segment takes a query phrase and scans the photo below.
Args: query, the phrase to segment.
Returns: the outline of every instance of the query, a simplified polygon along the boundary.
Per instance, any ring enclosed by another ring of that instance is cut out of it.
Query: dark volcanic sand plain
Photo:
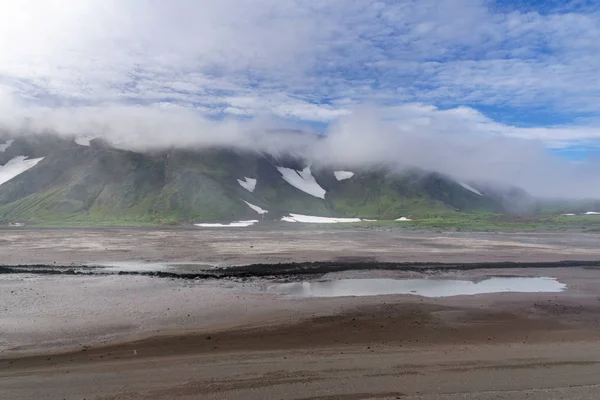
[[[332,228],[245,228],[190,229],[174,228],[170,229],[116,228],[82,229],[32,229],[12,228],[0,229],[0,264],[83,264],[103,262],[145,261],[152,262],[195,262],[221,266],[260,263],[327,261],[350,257],[392,262],[409,261],[448,262],[531,261],[600,260],[600,234],[572,233],[438,233],[396,232]]]
[[[585,262],[573,267],[537,268],[432,269],[380,271],[376,262],[450,262],[600,260],[600,236],[585,234],[427,234],[339,230],[187,230],[97,229],[0,230],[0,263],[5,265],[26,264],[70,265],[142,261],[218,265],[360,259],[375,260],[372,270],[348,271],[304,277],[310,279],[364,278],[369,277],[463,279],[476,281],[496,276],[553,277],[568,286],[561,293],[504,293],[432,298],[410,295],[326,298],[298,298],[274,294],[266,289],[283,278],[199,280],[154,278],[145,276],[0,274],[0,399],[18,399],[484,399],[600,399],[600,268]]]

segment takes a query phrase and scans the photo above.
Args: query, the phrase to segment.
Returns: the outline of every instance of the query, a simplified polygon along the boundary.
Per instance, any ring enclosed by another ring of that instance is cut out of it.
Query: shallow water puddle
[[[506,277],[508,278],[496,277],[477,282],[462,280],[425,279],[345,279],[326,281],[302,282],[288,283],[270,286],[267,290],[271,292],[306,297],[332,297],[355,296],[369,296],[395,294],[412,294],[427,297],[444,297],[462,295],[470,295],[490,293],[515,292],[529,293],[534,292],[562,292],[567,286],[553,278],[544,277],[524,278]]]
[[[205,271],[205,270],[214,268],[213,265],[202,263],[186,263],[150,262],[146,263],[142,262],[114,262],[110,263],[106,263],[94,264],[95,272],[102,273],[135,272],[143,273],[146,272],[158,272],[181,273],[193,273]]]

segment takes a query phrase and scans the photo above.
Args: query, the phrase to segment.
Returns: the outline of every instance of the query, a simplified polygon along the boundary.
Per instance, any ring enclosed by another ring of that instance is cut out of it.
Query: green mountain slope
[[[327,191],[324,199],[312,196],[286,182],[277,167],[291,168],[299,171],[306,167],[305,161],[292,157],[275,157],[271,155],[220,148],[197,150],[167,150],[150,154],[115,149],[95,139],[90,146],[81,146],[68,139],[54,138],[20,138],[0,154],[3,165],[16,156],[45,157],[36,166],[0,185],[0,221],[16,221],[30,223],[58,223],[121,224],[230,221],[259,218],[258,214],[247,205],[244,200],[269,211],[263,218],[276,220],[289,213],[325,216],[343,216],[379,219],[391,219],[412,215],[426,216],[457,212],[501,212],[507,210],[506,200],[497,195],[479,195],[449,178],[439,174],[415,170],[393,173],[385,169],[357,170],[352,178],[338,181],[331,168],[311,168],[317,184]],[[237,182],[247,178],[257,179],[255,190],[251,193]]]

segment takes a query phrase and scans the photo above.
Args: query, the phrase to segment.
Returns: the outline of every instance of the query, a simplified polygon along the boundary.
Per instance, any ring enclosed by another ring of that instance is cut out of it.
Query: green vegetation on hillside
[[[291,185],[283,179],[276,167],[281,166],[298,170],[307,165],[305,161],[289,156],[279,157],[224,148],[176,150],[143,153],[114,149],[103,143],[92,142],[92,146],[79,146],[70,140],[44,137],[29,141],[18,139],[3,154],[4,162],[18,155],[45,157],[36,166],[0,186],[0,224],[16,222],[32,225],[76,226],[86,225],[137,226],[175,224],[183,225],[199,222],[225,222],[246,219],[262,219],[276,223],[284,215],[291,213],[320,216],[353,217],[381,220],[375,223],[364,222],[357,225],[361,227],[438,230],[599,230],[600,217],[554,217],[548,210],[572,211],[561,203],[534,204],[527,194],[515,188],[505,190],[482,188],[483,196],[471,191],[452,179],[436,173],[414,170],[393,173],[383,168],[356,169],[354,177],[338,182],[331,168],[312,167],[312,171],[319,185],[326,190],[325,199],[314,197]],[[258,180],[255,190],[251,193],[239,185],[238,180],[246,177]],[[243,201],[251,203],[269,211],[265,216],[260,216]],[[393,222],[401,216],[411,217],[413,221]],[[521,216],[509,214],[511,210],[525,211]]]
[[[600,232],[600,216],[542,216],[538,215],[518,216],[495,214],[477,214],[455,213],[454,214],[417,218],[410,221],[401,221],[385,220],[373,222],[363,222],[348,224],[334,224],[328,225],[333,228],[345,226],[351,226],[359,228],[370,229],[406,230],[425,231],[456,232],[566,232],[587,232],[591,233]]]

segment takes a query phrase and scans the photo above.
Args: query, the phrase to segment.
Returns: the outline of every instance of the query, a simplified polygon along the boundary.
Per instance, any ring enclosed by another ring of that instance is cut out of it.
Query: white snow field
[[[339,181],[346,180],[352,178],[355,174],[354,172],[346,171],[334,171],[334,174],[337,180]]]
[[[396,221],[412,221],[412,219],[405,217],[401,217],[395,220]]]
[[[43,157],[35,159],[29,159],[25,156],[18,156],[13,158],[4,165],[0,167],[0,185],[1,185],[33,167],[39,163],[43,158]]]
[[[4,152],[11,146],[14,141],[14,140],[11,139],[4,143],[0,144],[0,152]]]
[[[471,186],[467,184],[462,182],[458,182],[461,186],[470,191],[480,196],[483,196],[483,194]]]
[[[289,222],[312,223],[345,223],[359,222],[363,221],[359,218],[336,218],[326,217],[312,216],[297,214],[290,213],[289,216],[285,216],[281,218],[281,221]]]
[[[257,180],[252,178],[244,177],[244,180],[237,179],[238,182],[242,187],[250,192],[254,192],[257,182]]]
[[[91,139],[92,140],[96,138],[95,136],[80,136],[82,137],[77,137],[74,139],[75,143],[81,146],[90,146]]]
[[[589,211],[584,214],[586,215],[600,215],[600,212],[590,211]]]
[[[324,199],[326,191],[323,188],[319,186],[311,172],[310,167],[306,167],[301,171],[297,171],[293,169],[282,167],[277,167],[278,171],[282,174],[283,179],[291,185],[306,193],[318,198]]]
[[[259,222],[258,220],[249,220],[245,221],[241,221],[233,222],[228,224],[214,223],[197,223],[193,225],[196,225],[194,226],[211,228],[216,227],[247,227]]]
[[[243,200],[250,208],[258,213],[258,214],[263,215],[269,212],[268,211],[268,210],[263,209],[260,207]]]

